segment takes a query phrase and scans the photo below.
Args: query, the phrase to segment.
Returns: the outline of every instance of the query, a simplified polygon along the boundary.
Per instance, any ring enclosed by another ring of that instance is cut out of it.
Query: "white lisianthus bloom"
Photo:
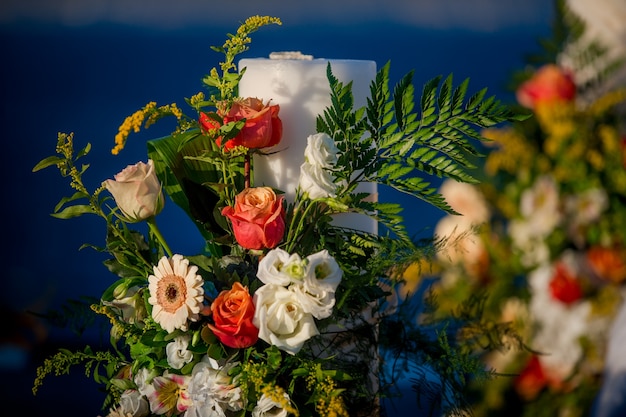
[[[331,171],[337,161],[338,150],[333,139],[325,133],[318,133],[307,138],[307,146],[304,153],[305,160],[300,169],[299,188],[311,199],[330,197],[335,197],[337,186]]]
[[[323,250],[314,254],[307,256],[307,273],[304,279],[304,286],[308,292],[315,293],[319,291],[335,292],[342,279],[343,272],[334,258],[329,254],[327,250]]]
[[[281,286],[287,286],[293,283],[302,282],[306,274],[306,264],[298,254],[291,254],[279,248],[275,248],[268,252],[259,263],[258,267],[257,276],[264,284],[271,284]]]
[[[226,411],[240,411],[243,407],[243,400],[241,396],[241,389],[229,374],[230,370],[234,367],[238,365],[238,362],[230,362],[221,366],[215,359],[205,356],[202,361],[195,365],[193,369],[187,391],[193,404],[187,408],[184,417],[226,417]]]
[[[308,292],[304,286],[293,284],[288,289],[294,293],[298,301],[304,312],[309,313],[317,319],[323,319],[328,317],[332,314],[332,310],[335,304],[335,293],[318,289],[315,293]]]
[[[483,223],[489,221],[490,211],[485,198],[480,192],[477,187],[471,184],[461,182],[451,179],[447,179],[441,185],[439,192],[454,211],[460,214],[472,223]]]
[[[272,345],[293,355],[299,352],[306,341],[319,333],[312,315],[304,310],[296,293],[282,286],[267,284],[256,290],[253,298],[255,309],[253,323],[259,330],[259,338]]]
[[[309,199],[314,199],[330,197],[335,197],[337,187],[332,176],[329,171],[322,167],[306,163],[305,163],[300,166],[299,188],[308,195]]]
[[[201,276],[197,274],[198,266],[189,266],[189,261],[181,255],[177,254],[170,259],[165,256],[160,259],[157,266],[154,266],[154,275],[148,276],[150,296],[148,302],[153,306],[152,317],[164,329],[170,334],[176,329],[187,330],[187,320],[195,321],[198,319],[204,296],[203,284],[204,282]]]
[[[186,364],[190,362],[193,358],[193,353],[187,349],[191,338],[189,335],[184,335],[175,337],[173,341],[169,343],[166,347],[167,361],[170,366],[175,369],[180,369]]]
[[[333,139],[325,133],[318,133],[307,137],[307,146],[304,153],[306,163],[313,165],[326,168],[332,168],[337,162],[337,156],[339,151]]]
[[[154,389],[152,385],[152,379],[159,374],[154,370],[149,370],[146,368],[140,368],[137,372],[133,378],[133,381],[137,387],[138,391],[144,396],[149,397],[153,393]]]
[[[143,395],[137,390],[125,390],[121,395],[119,404],[121,411],[124,415],[130,415],[134,417],[143,417],[147,416],[150,412],[149,404],[147,398]]]
[[[281,404],[276,402],[270,398],[263,394],[257,403],[255,407],[252,412],[252,417],[288,417],[288,412]],[[290,401],[288,394],[284,393],[284,397],[288,405]]]

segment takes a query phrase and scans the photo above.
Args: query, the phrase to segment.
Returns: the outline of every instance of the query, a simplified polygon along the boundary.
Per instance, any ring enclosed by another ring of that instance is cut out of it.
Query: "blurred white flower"
[[[553,376],[562,380],[568,377],[584,353],[579,342],[580,338],[587,335],[590,330],[590,322],[591,306],[590,302],[583,300],[569,306],[555,299],[551,294],[549,287],[550,282],[554,274],[554,265],[546,264],[531,272],[528,277],[531,291],[531,300],[529,305],[530,313],[537,326],[537,331],[533,339],[532,348],[545,354],[538,356],[542,366],[550,372]]]
[[[512,244],[520,258],[521,264],[526,267],[532,267],[546,263],[549,259],[550,255],[550,250],[542,236],[536,236],[533,227],[525,220],[515,219],[509,222],[507,232],[512,240]]]
[[[580,246],[584,244],[583,228],[599,219],[602,213],[608,208],[609,204],[607,193],[604,189],[594,188],[574,195],[570,195],[565,198],[565,215],[568,219],[567,226],[568,233],[574,242]]]
[[[525,190],[522,194],[520,202],[520,213],[526,220],[526,225],[531,228],[530,233],[534,236],[540,237],[547,236],[558,225],[561,220],[561,214],[559,208],[559,196],[557,184],[551,176],[542,176],[537,179],[531,188]]]
[[[626,2],[622,0],[567,0],[567,7],[585,23],[585,33],[577,42],[569,46],[558,58],[560,65],[570,68],[575,68],[575,80],[578,85],[584,85],[593,80],[598,78],[599,73],[612,61],[626,56]],[[607,51],[606,57],[589,63],[581,68],[577,63],[577,57],[591,41],[599,42]],[[605,82],[601,89],[591,92],[592,96],[586,98],[593,99],[609,89],[624,85],[626,81],[626,65],[622,64],[620,68],[617,68]]]
[[[479,259],[484,250],[484,245],[480,237],[475,230],[476,225],[469,219],[463,216],[453,215],[447,215],[440,219],[435,227],[434,234],[437,238],[445,240],[443,245],[436,255],[440,261],[453,265],[457,265],[461,264],[467,267]]]
[[[445,199],[452,209],[466,218],[472,223],[484,223],[489,220],[490,212],[488,205],[485,198],[476,186],[451,179],[446,179],[440,187],[439,192]]]

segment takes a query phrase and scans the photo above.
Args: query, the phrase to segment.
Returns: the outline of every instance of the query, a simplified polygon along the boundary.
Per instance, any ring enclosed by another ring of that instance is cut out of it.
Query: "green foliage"
[[[412,72],[405,75],[396,85],[392,92],[389,87],[389,62],[377,74],[370,88],[370,97],[365,108],[355,109],[350,84],[344,85],[333,74],[329,64],[327,73],[331,89],[331,105],[317,119],[317,131],[326,133],[334,139],[340,153],[334,173],[338,183],[346,182],[345,190],[352,192],[360,182],[375,182],[418,198],[447,212],[453,212],[430,180],[424,175],[451,178],[464,182],[477,182],[469,172],[475,167],[470,160],[480,156],[475,143],[484,139],[478,130],[503,122],[523,119],[528,116],[513,111],[492,97],[485,98],[486,90],[482,90],[467,99],[468,79],[454,88],[452,74],[441,83],[441,77],[436,77],[425,84],[421,95],[419,112],[416,108]],[[359,198],[346,199],[351,210],[372,216],[403,240],[409,240],[400,215],[401,206],[391,203],[367,203]]]

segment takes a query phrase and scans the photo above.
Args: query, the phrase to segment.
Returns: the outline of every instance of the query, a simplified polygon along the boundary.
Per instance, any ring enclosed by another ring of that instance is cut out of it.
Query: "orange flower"
[[[243,146],[252,149],[264,148],[273,146],[279,143],[282,137],[282,122],[278,115],[280,107],[276,105],[265,104],[260,100],[256,98],[248,98],[237,101],[235,101],[229,111],[223,118],[223,125],[245,119],[245,124],[239,133],[233,138],[229,140],[224,144],[224,149],[229,150],[238,146]],[[200,113],[200,124],[202,129],[207,132],[219,128],[221,124],[204,113]],[[222,139],[220,136],[216,141],[218,145],[222,146]]]
[[[245,189],[235,197],[235,203],[233,207],[227,206],[222,210],[222,214],[231,220],[235,238],[242,247],[249,249],[273,248],[278,245],[283,237],[285,229],[285,214],[283,206],[283,197],[278,197],[270,187],[257,187]]]
[[[594,273],[600,278],[615,284],[619,284],[626,281],[626,251],[622,248],[613,248],[596,246],[591,248],[587,252],[587,259]]]
[[[517,99],[519,103],[528,108],[533,109],[539,104],[543,104],[547,102],[569,102],[575,99],[576,93],[576,86],[570,73],[553,64],[549,64],[542,67],[528,80],[519,87],[516,93]]]
[[[214,325],[207,325],[224,345],[234,348],[245,348],[253,345],[258,339],[259,330],[254,326],[252,322],[254,315],[255,309],[253,301],[246,287],[237,282],[235,282],[230,290],[225,290],[221,292],[211,305],[211,309]]]

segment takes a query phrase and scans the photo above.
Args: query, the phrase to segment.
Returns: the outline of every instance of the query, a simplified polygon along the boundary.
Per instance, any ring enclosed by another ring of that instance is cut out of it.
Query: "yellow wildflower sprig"
[[[242,364],[241,371],[238,375],[238,378],[242,392],[244,398],[250,398],[250,387],[254,387],[256,391],[256,400],[260,399],[263,394],[277,404],[289,414],[296,417],[300,416],[298,410],[294,407],[289,398],[285,396],[285,390],[281,387],[273,383],[266,382],[268,375],[268,364],[249,361]]]
[[[316,410],[321,417],[349,417],[343,398],[341,394],[344,390],[338,388],[335,381],[328,372],[324,372],[318,364],[308,369],[309,373],[305,378],[307,389],[312,392]]]
[[[84,364],[86,377],[89,377],[93,371],[102,366],[107,372],[107,376],[99,376],[99,379],[107,381],[123,366],[127,364],[123,359],[109,352],[105,352],[101,351],[95,352],[88,346],[83,351],[73,352],[63,349],[50,358],[44,360],[44,364],[37,368],[35,381],[32,390],[33,394],[36,395],[43,382],[43,379],[48,375],[53,374],[56,376],[69,374],[71,367],[82,363]],[[99,375],[97,372],[94,376]]]
[[[115,146],[111,151],[113,155],[117,155],[124,148],[128,138],[131,133],[137,133],[141,130],[142,126],[146,129],[152,125],[158,120],[165,116],[174,115],[180,121],[184,115],[175,103],[157,107],[155,102],[148,102],[142,109],[138,110],[131,115],[125,118],[124,122],[121,124],[115,137]]]
[[[143,248],[139,247],[134,237],[124,226],[114,222],[114,211],[107,213],[103,207],[106,198],[101,198],[101,194],[106,188],[102,184],[91,193],[84,184],[82,177],[90,165],[84,164],[78,167],[78,160],[90,153],[91,147],[89,143],[76,153],[74,149],[74,134],[58,133],[56,151],[57,155],[48,157],[39,162],[31,171],[36,172],[51,166],[56,166],[62,177],[70,177],[70,187],[76,191],[72,196],[62,198],[55,208],[52,216],[63,219],[68,219],[87,214],[94,214],[104,218],[108,226],[107,230],[116,237],[121,244],[117,245],[115,251],[123,251],[128,255],[132,256],[133,260],[139,260],[127,266],[137,272],[138,276],[145,276],[147,271],[152,271],[152,264],[144,258],[141,252]],[[86,204],[81,202],[87,200]]]
[[[234,63],[236,56],[248,50],[248,45],[251,41],[250,34],[264,26],[272,24],[282,25],[282,21],[278,17],[262,16],[257,15],[249,18],[240,26],[234,35],[228,33],[228,38],[221,47],[215,46],[210,47],[217,52],[224,53],[225,56],[224,61],[220,62],[219,67],[221,71],[221,76],[217,68],[213,68],[203,81],[206,85],[219,91],[219,95],[212,94],[210,100],[216,103],[224,102],[229,102],[236,96],[238,83],[241,75],[237,73],[237,69]]]

